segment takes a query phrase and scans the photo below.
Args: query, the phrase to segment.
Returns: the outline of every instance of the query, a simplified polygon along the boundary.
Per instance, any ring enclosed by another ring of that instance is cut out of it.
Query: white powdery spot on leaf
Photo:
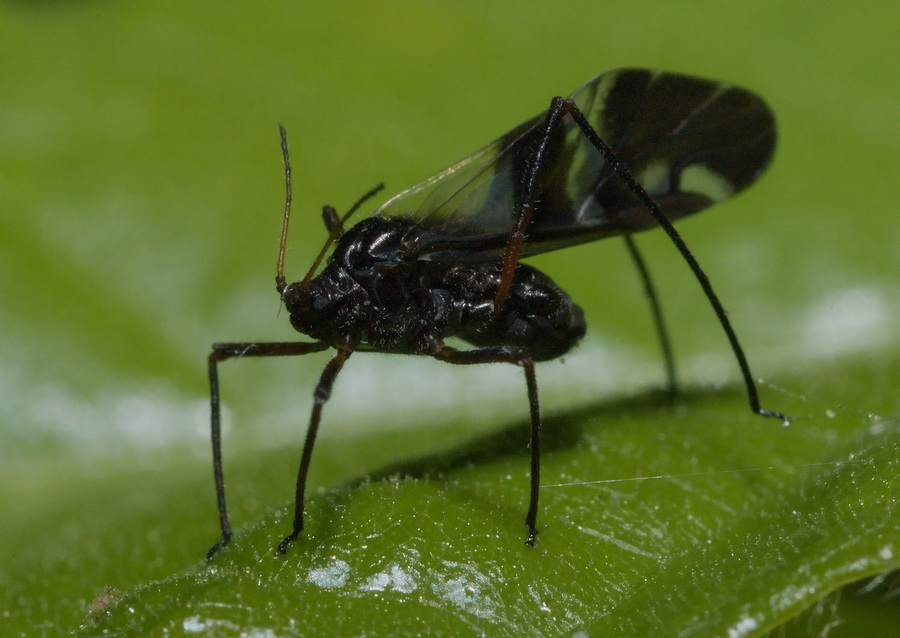
[[[478,571],[472,566],[450,561],[444,561],[445,573],[432,573],[432,591],[438,596],[464,610],[480,618],[491,620],[496,618],[498,605],[498,601],[492,599],[484,593],[496,590],[487,575]]]
[[[334,589],[343,587],[346,583],[349,577],[351,569],[350,565],[342,560],[335,560],[332,564],[326,567],[309,569],[306,581],[325,589]]]
[[[758,621],[754,617],[745,616],[739,620],[736,624],[727,630],[727,636],[730,638],[739,638],[757,629],[759,625]]]
[[[360,589],[366,591],[380,591],[391,590],[406,594],[414,592],[417,588],[416,576],[395,563],[387,569],[368,578],[365,583]]]

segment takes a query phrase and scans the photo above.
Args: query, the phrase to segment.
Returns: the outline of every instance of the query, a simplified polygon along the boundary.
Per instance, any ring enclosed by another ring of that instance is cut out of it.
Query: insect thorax
[[[452,263],[445,253],[439,261],[426,256],[410,256],[406,248],[417,231],[411,219],[371,217],[350,228],[339,241],[325,269],[305,286],[299,283],[289,285],[282,296],[295,330],[331,344],[378,351],[429,354],[447,337],[459,337],[478,347],[513,345],[527,347],[534,360],[548,360],[566,353],[584,334],[586,328],[582,311],[550,278],[534,268],[519,264],[508,299],[499,312],[494,312],[493,300],[500,282],[500,260],[467,261],[464,255]]]

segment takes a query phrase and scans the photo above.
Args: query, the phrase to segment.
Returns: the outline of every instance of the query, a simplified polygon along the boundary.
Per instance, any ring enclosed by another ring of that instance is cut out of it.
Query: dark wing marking
[[[752,183],[767,168],[774,150],[776,136],[774,116],[761,98],[745,89],[691,76],[637,69],[623,69],[600,74],[570,96],[620,160],[655,200],[669,220],[674,221],[730,197]],[[523,179],[541,131],[544,112],[518,126],[460,162],[389,200],[376,214],[411,217],[416,220],[416,252],[422,254],[461,250],[474,259],[490,257],[505,246],[512,228]],[[526,256],[615,235],[626,234],[655,227],[655,221],[568,117],[564,119],[551,144],[522,255]]]

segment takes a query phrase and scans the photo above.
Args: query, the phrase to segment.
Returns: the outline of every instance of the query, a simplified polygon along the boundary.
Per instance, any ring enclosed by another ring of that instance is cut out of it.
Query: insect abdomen
[[[457,328],[455,335],[478,347],[504,346],[518,346],[527,348],[534,361],[552,360],[568,352],[585,335],[586,325],[582,309],[546,275],[531,267],[519,264],[509,298],[498,312],[489,312],[490,304],[499,283],[499,268],[488,271],[482,267],[468,280],[466,293],[471,295],[474,290],[481,289],[482,297],[471,299],[467,305],[470,311]]]

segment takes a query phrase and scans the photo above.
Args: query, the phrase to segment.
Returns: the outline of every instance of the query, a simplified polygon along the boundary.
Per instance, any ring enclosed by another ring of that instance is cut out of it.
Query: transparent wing
[[[751,184],[770,163],[776,138],[774,115],[760,97],[742,88],[680,74],[634,69],[621,69],[598,75],[574,92],[571,97],[617,157],[651,195],[672,222],[729,197]],[[389,200],[375,214],[415,218],[418,248],[422,254],[463,251],[472,259],[490,256],[505,246],[513,225],[526,173],[541,135],[545,112],[527,121],[465,159]],[[627,234],[656,226],[654,219],[604,161],[571,119],[566,117],[553,135],[539,183],[535,205],[523,250],[525,256],[614,235]]]

